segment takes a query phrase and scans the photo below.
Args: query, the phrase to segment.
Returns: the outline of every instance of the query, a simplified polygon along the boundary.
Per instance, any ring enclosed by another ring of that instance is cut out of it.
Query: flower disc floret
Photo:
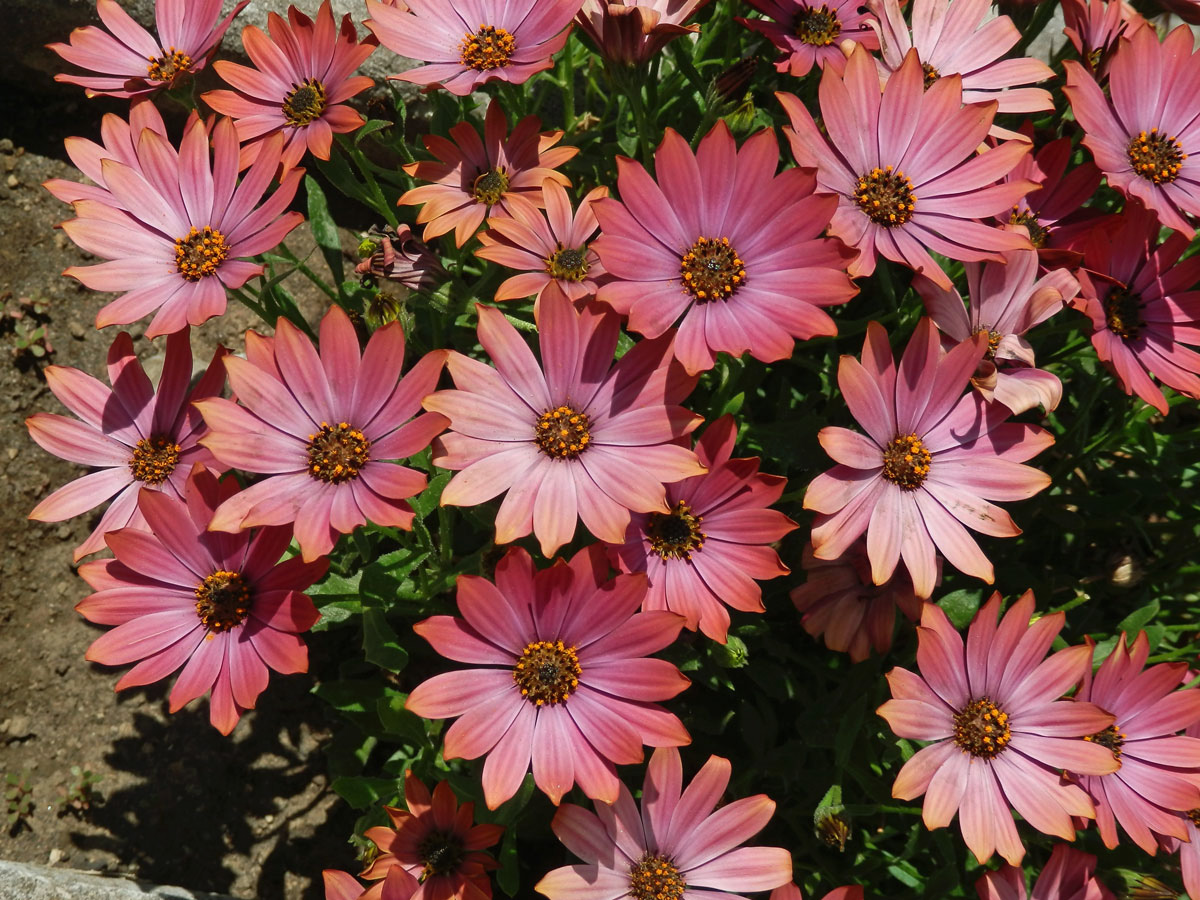
[[[669,559],[690,559],[693,552],[700,549],[703,545],[706,537],[700,527],[703,517],[695,515],[687,501],[678,501],[669,513],[653,513],[649,515],[646,526],[646,533],[652,549],[664,562]]]
[[[322,421],[319,431],[309,435],[308,456],[309,471],[313,478],[330,484],[340,484],[358,477],[360,471],[370,460],[370,442],[363,433],[346,422],[341,422],[334,426]]]
[[[1009,218],[1010,224],[1023,226],[1027,229],[1031,243],[1035,249],[1041,249],[1047,245],[1048,229],[1039,222],[1040,212],[1028,209],[1022,210],[1019,205],[1015,205]]]
[[[475,199],[490,206],[498,203],[509,187],[511,181],[502,166],[490,169],[480,174],[474,181],[472,191]]]
[[[251,605],[249,587],[240,573],[226,570],[218,570],[204,579],[196,588],[196,613],[209,633],[227,631],[239,625],[245,620]]]
[[[508,66],[511,58],[516,50],[516,42],[514,36],[504,28],[490,25],[481,25],[474,34],[467,33],[462,42],[460,61],[464,66],[479,71],[488,71]]]
[[[717,299],[728,299],[746,280],[746,273],[743,261],[732,246],[728,237],[716,238],[700,237],[682,257],[680,267],[683,290],[701,303]]]
[[[953,716],[953,739],[960,749],[976,758],[993,759],[1006,748],[1011,739],[1008,714],[986,696],[971,701]]]
[[[552,277],[575,282],[581,281],[587,276],[589,269],[586,246],[579,248],[563,248],[560,243],[559,248],[546,260],[546,270]]]
[[[853,198],[863,212],[875,223],[888,228],[907,223],[911,219],[917,197],[913,193],[913,183],[901,172],[889,165],[881,169],[877,167],[860,177],[854,191]]]
[[[129,463],[134,479],[143,483],[157,487],[167,480],[178,465],[182,451],[181,446],[168,436],[160,434],[138,440],[133,450]]]
[[[1120,761],[1122,754],[1122,747],[1125,742],[1125,734],[1120,731],[1117,725],[1113,724],[1101,731],[1089,736],[1085,736],[1084,740],[1098,744],[1107,748],[1112,752],[1115,759]]]
[[[535,425],[534,440],[539,449],[548,456],[554,459],[575,459],[587,448],[591,438],[591,424],[589,416],[585,413],[577,411],[569,405],[563,405],[542,414]]]
[[[924,90],[928,90],[941,76],[937,68],[928,63],[922,63],[922,68],[924,76],[923,81]]]
[[[582,672],[575,647],[566,645],[562,640],[551,641],[539,640],[528,644],[513,668],[513,680],[524,698],[536,706],[564,703],[578,687]]]
[[[1152,128],[1149,133],[1142,131],[1130,140],[1126,153],[1134,170],[1141,177],[1159,185],[1175,181],[1187,156],[1183,151],[1180,143],[1175,137],[1162,135],[1157,128]]]
[[[150,80],[169,84],[182,74],[188,72],[192,67],[193,61],[189,55],[172,47],[168,49],[162,49],[159,57],[150,57],[146,75]]]
[[[794,29],[795,36],[802,42],[814,46],[822,47],[832,45],[841,33],[841,23],[835,11],[823,4],[818,8],[805,9],[798,13],[795,20]]]
[[[433,830],[418,844],[418,854],[423,865],[422,882],[433,876],[447,875],[457,872],[464,858],[465,850],[461,836],[455,832],[438,830]]]
[[[1135,339],[1140,332],[1143,324],[1141,313],[1141,299],[1126,288],[1114,287],[1103,301],[1103,307],[1106,325],[1109,331],[1125,339]]]
[[[910,491],[917,489],[923,484],[930,471],[932,456],[918,435],[912,433],[895,437],[883,451],[883,477],[903,490]]]
[[[629,874],[630,887],[629,894],[636,900],[680,900],[684,894],[686,883],[677,866],[672,861],[661,854],[648,852],[630,867]]]
[[[229,246],[223,234],[209,226],[199,229],[193,226],[186,236],[175,240],[175,253],[177,269],[186,281],[195,282],[216,274],[219,267],[229,255]]]
[[[327,98],[325,86],[318,78],[307,78],[287,94],[282,104],[282,111],[288,123],[295,126],[306,126],[322,116],[327,106]]]

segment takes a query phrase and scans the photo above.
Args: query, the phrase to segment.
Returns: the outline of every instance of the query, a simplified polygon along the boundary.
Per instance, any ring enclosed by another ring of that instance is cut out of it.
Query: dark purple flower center
[[[700,550],[705,540],[705,536],[700,527],[703,517],[694,515],[688,503],[680,500],[669,513],[651,513],[647,519],[646,531],[652,550],[660,556],[664,563],[669,559],[690,559],[692,552]]]
[[[566,646],[562,640],[550,641],[538,641],[528,644],[514,666],[513,679],[525,699],[537,706],[551,705],[565,702],[578,686],[581,672],[575,646]]]
[[[882,169],[877,167],[859,178],[852,197],[862,211],[875,223],[885,227],[893,227],[905,224],[911,219],[916,199],[911,182],[902,172],[889,165]]]
[[[818,8],[805,8],[795,15],[793,28],[794,34],[803,43],[819,47],[831,45],[841,32],[841,23],[835,11],[823,4]]]
[[[250,590],[241,573],[219,570],[205,578],[195,591],[197,615],[210,633],[226,631],[241,624],[247,616],[250,605]]]
[[[1176,137],[1161,135],[1156,127],[1148,133],[1143,131],[1131,139],[1127,148],[1127,155],[1134,171],[1142,177],[1156,184],[1171,183],[1178,177],[1183,161],[1188,159]]]
[[[465,854],[465,850],[462,837],[454,832],[435,830],[429,833],[419,844],[417,848],[418,855],[424,868],[420,880],[425,881],[428,877],[453,874],[457,872]]]
[[[631,866],[629,872],[630,885],[629,894],[636,900],[681,900],[687,885],[677,866],[668,858],[660,854],[648,852],[638,861]]]
[[[1200,808],[1196,808],[1188,811],[1186,814],[1196,827],[1200,828]]]
[[[134,478],[146,484],[157,486],[162,484],[173,472],[180,459],[181,447],[168,436],[160,435],[153,435],[149,438],[140,439],[135,446],[129,464]]]
[[[486,71],[504,67],[509,64],[510,58],[517,48],[513,35],[503,28],[487,25],[481,25],[475,34],[467,33],[460,45],[460,61],[466,67],[480,71]]]
[[[1133,339],[1138,336],[1144,323],[1141,313],[1141,298],[1124,287],[1114,287],[1103,301],[1107,329],[1125,339]]]
[[[197,282],[203,278],[214,275],[229,253],[229,247],[222,233],[206,225],[202,230],[192,226],[187,236],[175,239],[175,252],[177,269],[186,281]]]
[[[1014,206],[1010,218],[1010,224],[1025,226],[1029,234],[1030,240],[1036,250],[1045,246],[1049,231],[1038,220],[1038,213],[1031,210],[1021,210],[1019,206]]]
[[[322,81],[310,77],[300,84],[294,86],[283,101],[282,108],[284,116],[288,123],[294,126],[304,126],[321,117],[326,108],[326,92]]]
[[[587,257],[587,247],[577,248],[564,248],[560,242],[556,250],[546,261],[546,270],[553,278],[577,282],[582,281],[587,275],[589,268],[589,263]]]
[[[1122,755],[1122,748],[1125,741],[1125,736],[1115,724],[1109,726],[1102,731],[1092,735],[1085,736],[1084,740],[1095,743],[1105,747],[1111,751],[1114,757],[1119,763]]]
[[[313,478],[327,483],[340,484],[358,477],[360,471],[369,461],[370,441],[366,439],[362,432],[354,428],[349,423],[341,422],[334,427],[322,421],[319,431],[308,436],[309,442],[307,450],[308,470]]]
[[[931,455],[917,434],[910,434],[896,436],[883,451],[883,477],[890,482],[907,491],[915,490],[922,485],[929,473],[932,459]]]
[[[171,84],[176,78],[190,70],[193,63],[192,59],[186,54],[172,47],[168,49],[160,48],[160,55],[156,57],[148,57],[149,65],[147,71],[147,79]]]
[[[924,89],[927,90],[941,77],[939,71],[934,67],[928,63],[922,63],[922,69],[924,73],[923,84]]]
[[[590,419],[586,413],[579,412],[568,405],[562,405],[541,415],[536,423],[534,431],[534,441],[542,452],[554,459],[574,459],[587,449],[591,439],[590,430]]]
[[[963,751],[977,758],[991,759],[1003,751],[1011,740],[1008,714],[986,696],[972,701],[954,715],[953,740]]]
[[[700,237],[681,257],[681,277],[684,290],[699,302],[706,302],[718,299],[727,299],[733,295],[737,288],[747,280],[744,264],[727,237],[717,238]]]
[[[476,200],[489,206],[498,203],[508,189],[510,182],[506,172],[502,169],[493,168],[478,175],[473,183],[472,193]]]

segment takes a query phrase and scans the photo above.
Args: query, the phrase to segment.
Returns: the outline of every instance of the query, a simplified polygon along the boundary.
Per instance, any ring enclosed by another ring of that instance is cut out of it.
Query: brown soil
[[[113,695],[117,672],[84,661],[85,647],[101,633],[72,610],[88,590],[71,566],[71,551],[93,526],[88,517],[56,525],[28,522],[25,515],[42,496],[81,473],[80,468],[47,455],[29,439],[23,421],[36,411],[65,412],[47,388],[39,365],[11,358],[7,335],[0,334],[0,640],[0,772],[26,776],[36,810],[11,830],[0,832],[0,858],[132,874],[149,881],[255,898],[321,898],[320,868],[353,868],[353,852],[346,842],[354,820],[349,808],[327,789],[322,748],[331,733],[331,712],[309,693],[312,676],[274,677],[256,712],[249,713],[228,740],[208,725],[206,701],[197,701],[173,717],[167,714],[165,684]],[[71,177],[74,169],[60,161],[26,152],[0,141],[0,296],[47,298],[53,361],[103,376],[105,355],[116,329],[99,332],[93,327],[94,314],[111,296],[92,293],[59,274],[66,266],[89,261],[55,226],[70,211],[39,187],[49,177]],[[218,340],[237,350],[251,316],[233,305],[228,314],[192,334],[197,362],[207,363]],[[58,815],[54,807],[72,780],[72,765],[97,773],[100,802],[84,812]],[[155,344],[142,337],[143,325],[129,328],[153,379],[161,367],[162,339]],[[325,634],[309,640],[314,671],[329,662]],[[287,243],[303,255],[306,227]],[[96,133],[76,120],[74,133]]]

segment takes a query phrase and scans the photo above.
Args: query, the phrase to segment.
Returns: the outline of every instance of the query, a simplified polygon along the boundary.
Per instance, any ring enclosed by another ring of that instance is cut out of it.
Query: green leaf
[[[344,278],[344,269],[341,245],[337,227],[329,211],[327,200],[318,182],[307,174],[304,179],[310,228],[317,244],[320,248],[332,275],[334,285],[341,283]]]
[[[377,711],[386,736],[396,737],[413,746],[420,747],[429,743],[422,719],[403,707],[408,694],[390,691],[377,702]]]
[[[515,897],[519,886],[519,870],[515,829],[509,827],[505,833],[498,856],[500,868],[496,876],[497,882],[503,891],[510,897]]]
[[[360,776],[343,776],[333,780],[330,787],[355,809],[360,810],[373,806],[397,793],[397,783],[394,779],[376,778]]]
[[[370,662],[392,672],[401,672],[408,663],[408,653],[400,644],[398,636],[388,621],[382,609],[370,607],[363,610],[363,647],[366,659]]]
[[[356,145],[360,143],[364,137],[375,132],[391,127],[394,123],[386,120],[378,119],[368,119],[365,124],[355,132],[354,141]]]
[[[1136,610],[1124,618],[1116,627],[1115,632],[1124,631],[1128,636],[1131,643],[1138,633],[1158,614],[1160,608],[1159,601],[1155,599],[1148,604]]]
[[[976,589],[963,589],[949,593],[937,601],[937,605],[942,608],[951,622],[956,628],[961,629],[968,626],[979,608],[982,596],[982,592]]]
[[[409,501],[413,508],[418,519],[424,519],[438,506],[443,489],[452,477],[452,473],[445,472],[431,479],[426,489],[420,494]]]

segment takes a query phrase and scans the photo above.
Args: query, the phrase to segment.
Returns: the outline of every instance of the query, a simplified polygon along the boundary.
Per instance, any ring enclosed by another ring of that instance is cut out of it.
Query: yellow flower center
[[[305,126],[321,117],[326,108],[326,91],[321,81],[310,77],[289,92],[282,104],[282,111],[288,123],[294,126]]]
[[[889,165],[883,169],[876,168],[860,177],[852,197],[861,210],[875,223],[885,227],[892,227],[905,224],[911,219],[916,199],[911,182],[903,173]]]
[[[154,435],[147,439],[140,439],[135,446],[129,464],[134,478],[146,484],[157,486],[162,484],[173,472],[180,459],[181,447],[167,436]]]
[[[220,569],[206,578],[195,590],[197,615],[211,634],[228,630],[241,624],[246,618],[250,605],[250,591],[241,574]]]
[[[480,71],[491,70],[507,66],[516,48],[515,38],[504,28],[481,24],[474,34],[467,33],[460,45],[460,61],[466,67]]]
[[[896,436],[883,451],[883,477],[903,490],[910,491],[919,488],[929,474],[931,463],[931,455],[917,434],[909,434]]]
[[[636,900],[681,900],[687,885],[677,866],[668,858],[660,854],[648,852],[637,862],[630,867],[629,874],[630,883],[629,894]]]
[[[818,47],[831,45],[839,35],[841,30],[841,23],[836,13],[823,3],[819,8],[806,8],[796,14],[793,28],[795,36],[803,43]]]
[[[575,459],[587,448],[591,439],[590,430],[590,420],[587,414],[578,412],[568,405],[562,405],[541,415],[534,428],[534,441],[542,452],[554,459]]]
[[[562,640],[550,641],[538,641],[528,644],[516,662],[513,671],[513,679],[525,699],[537,706],[551,705],[565,702],[578,686],[581,672],[575,647],[565,645]]]
[[[160,55],[156,57],[148,57],[149,65],[147,71],[148,79],[169,84],[173,82],[176,78],[190,70],[193,63],[192,59],[186,54],[172,47],[168,49],[160,48]]]
[[[700,527],[703,517],[694,515],[688,503],[680,500],[669,513],[651,513],[648,518],[646,530],[653,551],[658,554],[664,563],[669,559],[690,559],[692,552],[700,550],[705,540],[705,536]]]
[[[564,248],[560,242],[556,250],[546,261],[546,270],[553,278],[577,282],[582,281],[587,275],[589,268],[587,257],[587,247],[577,248]]]
[[[354,428],[348,423],[342,422],[333,427],[323,421],[318,432],[309,435],[308,456],[308,470],[313,478],[328,483],[339,484],[356,478],[361,470],[369,461],[370,441],[366,439],[362,432]]]
[[[493,168],[477,176],[473,184],[472,193],[476,200],[489,205],[493,205],[499,202],[503,195],[508,189],[510,182],[505,170]]]
[[[1127,155],[1134,170],[1140,176],[1157,184],[1171,183],[1177,178],[1187,154],[1183,153],[1181,143],[1174,137],[1161,135],[1156,127],[1148,133],[1143,131],[1137,136],[1131,139],[1127,148]]]
[[[225,237],[218,231],[206,225],[201,231],[193,226],[186,237],[175,239],[176,266],[186,281],[196,282],[205,277],[214,275],[223,261],[228,257],[229,249]]]
[[[747,278],[743,262],[727,237],[717,238],[700,237],[681,258],[681,275],[684,291],[701,303],[719,299],[728,299]]]
[[[1030,210],[1021,211],[1018,206],[1014,206],[1010,218],[1010,224],[1017,225],[1024,225],[1029,233],[1030,240],[1036,250],[1045,246],[1048,235],[1048,230],[1038,222],[1038,213]]]
[[[954,716],[954,741],[963,751],[977,758],[991,759],[1003,751],[1011,739],[1008,715],[986,696],[972,701]]]

